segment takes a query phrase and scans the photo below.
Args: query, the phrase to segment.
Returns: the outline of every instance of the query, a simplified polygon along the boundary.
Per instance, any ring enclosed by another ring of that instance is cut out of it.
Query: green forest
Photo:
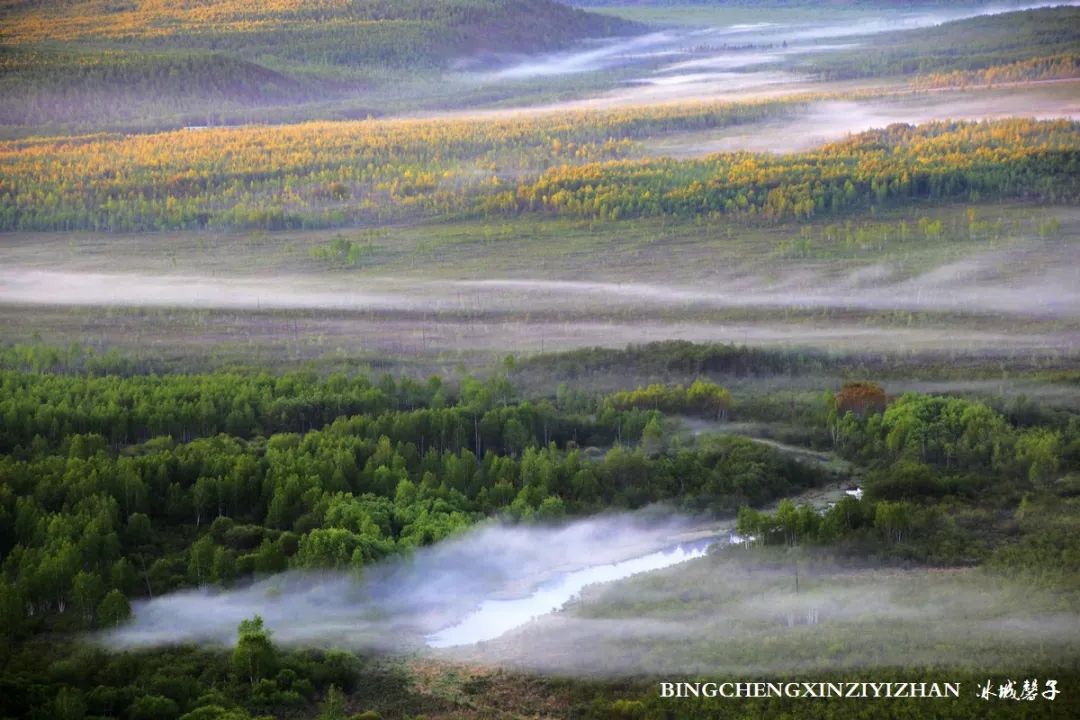
[[[2,547],[5,672],[3,715],[61,712],[60,702],[94,716],[117,712],[126,717],[228,717],[209,709],[221,700],[255,711],[264,704],[306,707],[325,693],[330,682],[344,689],[356,685],[355,657],[302,653],[238,679],[222,668],[213,652],[194,652],[188,659],[193,675],[179,679],[174,668],[161,688],[151,672],[132,685],[107,670],[92,680],[43,685],[15,669],[59,635],[123,622],[133,600],[207,583],[227,585],[288,568],[360,567],[394,553],[439,541],[488,516],[523,522],[550,521],[612,507],[635,508],[661,499],[731,511],[744,502],[759,502],[820,482],[820,473],[742,438],[723,438],[678,450],[665,446],[664,416],[634,396],[522,400],[504,375],[463,379],[453,385],[434,377],[423,383],[386,376],[374,384],[364,377],[285,375],[122,376],[50,369],[3,371]],[[730,402],[726,390],[700,380],[664,402],[664,408],[714,417]],[[23,366],[27,358],[63,355],[52,348],[9,348],[7,363]],[[582,448],[609,447],[601,456]],[[151,682],[158,691],[143,692],[142,683]]]
[[[894,399],[873,381],[851,382],[821,393],[802,408],[806,438],[821,437],[838,455],[865,469],[863,498],[846,497],[824,513],[784,500],[774,514],[750,509],[834,479],[833,474],[748,439],[721,434],[681,440],[672,418],[742,421],[768,418],[768,410],[702,377],[687,386],[659,384],[602,396],[568,392],[554,397],[522,398],[505,368],[485,377],[431,378],[246,374],[142,375],[107,370],[88,353],[40,346],[8,346],[0,379],[0,554],[3,558],[3,715],[12,717],[241,718],[268,709],[321,707],[324,718],[353,691],[385,711],[398,694],[374,694],[391,670],[347,653],[279,650],[258,620],[239,628],[239,643],[231,653],[190,648],[108,655],[79,643],[73,632],[122,624],[133,601],[187,587],[234,584],[289,568],[355,568],[446,538],[488,516],[527,524],[665,500],[685,509],[736,513],[740,532],[757,535],[766,546],[826,546],[844,555],[943,566],[982,564],[992,573],[1017,574],[1075,598],[1080,559],[1075,523],[1080,462],[1080,415],[1014,406],[997,410],[979,401],[908,393]],[[750,356],[738,348],[660,345],[633,350],[645,359],[734,372]],[[614,710],[594,701],[584,716],[609,717]],[[587,373],[605,365],[586,360]]]
[[[1080,718],[1080,114],[1080,8],[966,1],[652,0],[0,0],[0,720],[684,720],[688,719]],[[958,698],[667,697],[666,682],[960,683]]]

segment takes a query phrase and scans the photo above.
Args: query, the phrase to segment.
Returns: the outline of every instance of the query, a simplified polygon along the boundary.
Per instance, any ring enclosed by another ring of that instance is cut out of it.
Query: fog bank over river
[[[722,529],[714,525],[673,516],[653,517],[640,514],[601,516],[556,526],[485,524],[453,539],[365,568],[357,574],[294,572],[267,578],[241,589],[184,591],[136,603],[132,622],[102,638],[112,647],[141,647],[187,643],[229,644],[234,641],[239,621],[260,614],[278,641],[286,644],[378,649],[395,652],[420,649],[426,645],[448,647],[488,640],[559,608],[589,584],[618,579],[702,557],[709,538]]]
[[[241,620],[260,614],[278,644],[381,652],[433,654],[448,659],[556,674],[621,676],[645,673],[787,672],[831,668],[840,657],[845,666],[892,667],[925,663],[943,666],[975,662],[990,669],[1032,652],[1052,652],[1065,658],[1080,641],[1080,614],[1034,588],[970,569],[919,569],[839,567],[815,558],[812,548],[763,555],[736,546],[707,555],[704,548],[715,539],[726,545],[733,523],[706,523],[671,517],[648,519],[641,515],[604,515],[552,527],[487,524],[407,556],[368,566],[359,574],[293,572],[264,579],[244,588],[184,591],[136,603],[132,622],[100,638],[113,649],[188,643],[230,645]]]
[[[1080,4],[1074,0],[1056,2],[971,4],[963,7],[918,8],[908,11],[878,8],[865,12],[820,13],[825,19],[674,26],[628,38],[585,42],[569,50],[533,55],[503,56],[497,69],[459,73],[458,80],[497,87],[502,83],[617,70],[632,75],[618,87],[587,97],[555,103],[477,111],[476,116],[624,106],[656,103],[784,94],[814,88],[814,78],[773,69],[768,66],[789,57],[861,47],[881,33],[928,28],[957,20],[1037,8]],[[864,129],[861,123],[839,124],[840,133]],[[451,115],[471,115],[471,111],[452,111]]]

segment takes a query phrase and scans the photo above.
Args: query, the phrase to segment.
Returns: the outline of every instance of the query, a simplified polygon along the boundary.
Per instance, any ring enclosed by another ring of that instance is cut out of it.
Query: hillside
[[[0,7],[0,38],[6,44],[106,41],[137,47],[143,45],[212,49],[245,55],[254,53],[319,59],[319,54],[302,41],[356,40],[360,47],[341,47],[336,55],[321,57],[323,61],[420,64],[444,62],[451,57],[478,51],[534,51],[554,48],[574,39],[612,34],[632,28],[631,24],[570,8],[552,0],[284,0],[268,3],[238,0],[219,2],[196,0],[180,4],[149,0],[127,3],[93,0],[84,3],[54,2],[35,3],[9,2]]]
[[[934,27],[900,31],[864,38],[858,47],[828,54],[798,57],[788,64],[796,69],[814,73],[823,79],[842,80],[865,77],[918,75],[931,76],[947,73],[971,73],[997,70],[1001,75],[1004,68],[1024,73],[1008,80],[1040,80],[1052,66],[1068,67],[1072,70],[1063,77],[1076,77],[1080,63],[1080,8],[1062,6],[976,17],[944,23]],[[866,53],[861,47],[873,43],[874,53]],[[991,71],[986,80],[994,79]]]
[[[436,75],[457,60],[478,55],[536,52],[564,47],[577,40],[629,32],[637,27],[631,23],[570,8],[551,0],[403,0],[281,0],[269,4],[240,0],[170,3],[151,0],[129,3],[94,0],[87,2],[4,3],[0,8],[0,91],[7,100],[0,124],[22,126],[161,119],[178,124],[204,124],[208,112],[362,97],[382,86],[398,86],[404,77]]]

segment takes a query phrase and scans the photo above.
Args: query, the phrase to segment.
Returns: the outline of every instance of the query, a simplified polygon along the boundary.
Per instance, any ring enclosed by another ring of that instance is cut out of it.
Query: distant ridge
[[[562,48],[582,39],[632,33],[642,28],[622,19],[591,13],[549,0],[277,0],[271,4],[252,0],[109,0],[24,2],[0,1],[0,125],[78,127],[81,123],[165,121],[167,125],[214,124],[213,116],[258,108],[294,106],[349,97],[353,103],[349,115],[366,116],[364,93],[381,83],[396,83],[404,74],[433,76],[464,58],[505,54],[540,52]]]

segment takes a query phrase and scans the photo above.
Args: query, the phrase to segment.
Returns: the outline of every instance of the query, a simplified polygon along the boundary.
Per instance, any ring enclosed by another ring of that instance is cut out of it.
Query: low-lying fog
[[[623,282],[566,280],[522,277],[484,279],[438,280],[350,274],[323,274],[232,277],[167,274],[80,272],[12,266],[0,270],[0,303],[50,305],[192,307],[205,308],[296,308],[358,311],[493,314],[574,311],[581,315],[630,310],[714,310],[728,308],[755,308],[898,310],[1055,318],[1080,318],[1080,246],[1068,241],[1048,241],[975,254],[914,273],[890,261],[843,268],[778,260],[765,272],[723,267],[723,258],[718,257],[716,270],[709,282],[668,280]]]
[[[839,567],[814,560],[813,553],[757,555],[733,546],[720,554],[611,585],[593,588],[564,612],[546,616],[490,642],[455,649],[451,657],[470,662],[566,675],[745,675],[837,670],[841,668],[951,666],[990,671],[1053,659],[1064,664],[1075,662],[1080,634],[1080,614],[1068,602],[1023,584],[965,569],[879,569]]]
[[[640,75],[628,79],[626,86],[587,100],[572,101],[562,107],[586,107],[598,104],[636,104],[652,102],[726,97],[734,93],[765,91],[778,84],[799,82],[799,78],[791,74],[753,69],[788,55],[821,52],[854,45],[845,39],[900,30],[925,28],[960,19],[1033,8],[1080,4],[1075,0],[1014,4],[991,3],[954,8],[919,9],[908,11],[888,11],[879,9],[863,14],[841,13],[831,20],[744,23],[713,27],[675,27],[630,38],[588,42],[572,50],[506,59],[498,70],[464,73],[463,78],[474,82],[493,83],[620,69],[640,69]]]
[[[949,9],[899,11],[874,9],[872,13],[854,17],[850,13],[840,14],[834,19],[794,22],[757,22],[698,28],[672,28],[631,38],[589,42],[577,49],[524,57],[488,75],[497,79],[517,79],[599,71],[616,67],[646,65],[652,77],[668,75],[692,68],[718,67],[728,69],[749,67],[786,54],[834,49],[838,44],[825,44],[821,41],[931,27],[955,20],[1035,8],[1080,4],[1075,0],[1011,4],[990,3]],[[753,49],[768,48],[767,54]]]
[[[933,92],[912,96],[885,97],[863,100],[814,102],[792,118],[767,121],[744,127],[737,126],[679,136],[660,137],[646,143],[651,153],[679,158],[698,157],[716,153],[745,151],[781,153],[804,152],[858,133],[896,123],[919,124],[945,118],[956,121],[976,121],[1020,117],[1080,120],[1080,81],[1070,80],[1059,83],[1073,89],[1073,93],[1057,92],[1056,82],[1011,88],[1006,92],[984,89],[967,92]]]
[[[59,333],[64,342],[110,343],[191,351],[231,344],[302,354],[373,352],[426,355],[503,352],[509,346],[526,353],[594,346],[622,347],[627,344],[669,339],[867,351],[1074,352],[1080,347],[1080,247],[1068,240],[1024,241],[915,270],[886,259],[864,264],[790,261],[767,256],[763,265],[729,266],[722,252],[699,256],[695,268],[680,269],[677,256],[651,273],[614,273],[614,277],[635,277],[631,281],[565,279],[530,276],[523,270],[493,279],[438,279],[351,273],[197,275],[99,271],[104,261],[72,259],[66,264],[47,263],[40,251],[13,246],[0,257],[0,328],[11,335],[31,317],[43,337]],[[71,315],[74,306],[109,310]],[[895,311],[917,313],[901,324]],[[80,261],[94,270],[77,270]]]
[[[704,537],[728,530],[671,518],[661,521],[623,515],[587,519],[556,527],[486,525],[456,538],[367,568],[359,575],[290,573],[269,578],[242,589],[184,591],[135,604],[133,621],[100,639],[114,648],[188,643],[231,644],[240,621],[259,613],[280,644],[433,654],[474,662],[519,666],[551,673],[619,675],[646,672],[720,672],[730,668],[745,672],[773,672],[831,666],[898,666],[918,663],[984,665],[1020,657],[1036,649],[1067,659],[1080,638],[1080,616],[1033,590],[967,571],[952,572],[841,569],[804,561],[796,591],[794,556],[753,557],[734,547],[717,556],[703,557]],[[628,577],[625,583],[594,585]]]
[[[719,531],[681,516],[640,514],[601,516],[559,526],[506,526],[490,523],[455,538],[364,569],[362,573],[292,573],[271,577],[237,591],[203,590],[176,593],[135,604],[133,622],[103,637],[112,646],[145,646],[187,642],[232,643],[239,621],[260,613],[280,643],[310,645],[340,645],[400,651],[426,646],[449,647],[491,639],[560,607],[591,583],[614,580],[703,556],[706,538]]]

